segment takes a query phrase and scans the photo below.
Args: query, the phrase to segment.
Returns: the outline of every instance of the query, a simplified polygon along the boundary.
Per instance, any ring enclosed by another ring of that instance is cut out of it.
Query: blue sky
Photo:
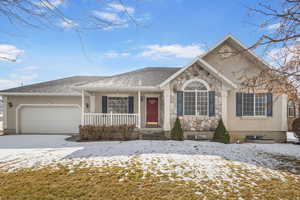
[[[181,66],[189,62],[197,55],[202,53],[229,34],[233,35],[247,45],[253,44],[262,32],[253,24],[263,20],[257,17],[249,17],[245,5],[253,7],[259,2],[252,0],[217,0],[213,1],[185,0],[123,0],[128,10],[142,25],[136,26],[130,21],[125,21],[119,11],[118,2],[111,1],[107,4],[101,4],[97,1],[86,0],[76,1],[66,0],[57,4],[57,7],[65,13],[71,19],[86,13],[92,13],[111,20],[118,20],[125,23],[121,26],[94,31],[83,31],[82,36],[83,43],[74,30],[78,24],[65,24],[58,20],[54,27],[47,29],[35,29],[11,25],[5,18],[0,17],[1,25],[12,34],[0,33],[0,55],[9,52],[9,56],[19,55],[17,62],[9,62],[0,60],[0,89],[38,82],[76,75],[109,75],[149,66]],[[52,0],[58,2],[60,0]]]

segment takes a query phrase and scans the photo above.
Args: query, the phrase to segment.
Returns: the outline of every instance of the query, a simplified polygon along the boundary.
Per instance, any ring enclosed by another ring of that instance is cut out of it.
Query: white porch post
[[[90,111],[91,113],[95,113],[96,111],[95,107],[96,101],[95,95],[91,95],[90,98]]]
[[[141,128],[141,93],[142,92],[138,91],[138,128]]]
[[[3,110],[4,108],[3,112],[4,110],[3,115],[3,130],[7,129],[8,125],[7,127],[7,106],[8,102],[7,101],[7,97],[3,96],[2,95],[3,103]]]
[[[163,94],[164,92],[164,126],[163,126],[165,131],[167,131],[171,130],[170,125],[170,106],[171,102],[170,101],[170,97],[171,93],[169,85],[167,85],[164,89]]]
[[[85,101],[85,94],[83,88],[82,91],[82,98],[81,113],[81,125],[84,125],[84,115]]]

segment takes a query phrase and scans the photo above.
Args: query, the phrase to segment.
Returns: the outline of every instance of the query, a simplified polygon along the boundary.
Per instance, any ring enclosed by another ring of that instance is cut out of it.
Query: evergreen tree
[[[220,142],[226,144],[228,144],[230,141],[230,136],[228,132],[225,127],[222,119],[220,119],[218,125],[217,129],[216,129],[213,137],[213,141],[216,142]]]
[[[178,117],[177,117],[175,122],[174,125],[174,126],[171,131],[171,139],[174,140],[183,141],[184,139],[183,133],[183,129],[182,129],[180,121]]]

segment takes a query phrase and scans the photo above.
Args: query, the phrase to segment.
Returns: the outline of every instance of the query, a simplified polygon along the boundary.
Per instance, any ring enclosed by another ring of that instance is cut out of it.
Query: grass
[[[255,172],[240,165],[232,164],[227,164],[225,167],[230,170],[224,172],[235,178],[230,180],[223,179],[220,173],[220,177],[212,180],[208,179],[204,179],[196,182],[190,180],[178,179],[176,173],[172,173],[171,177],[161,172],[153,173],[144,171],[138,162],[132,162],[126,167],[107,166],[99,167],[86,167],[83,163],[79,165],[71,167],[64,165],[49,166],[41,169],[22,169],[11,172],[0,172],[0,200],[36,200],[40,199],[47,200],[57,200],[61,199],[68,200],[74,199],[81,200],[92,199],[90,200],[103,199],[132,199],[136,200],[147,199],[178,199],[182,200],[203,199],[235,199],[242,198],[247,200],[254,199],[300,199],[300,191],[299,189],[300,177],[296,175],[284,172],[280,173],[282,177],[278,178],[273,177],[267,169],[262,173],[269,178],[261,178],[261,174]],[[171,166],[175,168],[183,166]],[[192,175],[187,172],[187,176]]]

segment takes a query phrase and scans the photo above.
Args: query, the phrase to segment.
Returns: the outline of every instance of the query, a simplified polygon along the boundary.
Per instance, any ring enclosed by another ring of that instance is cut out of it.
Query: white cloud
[[[267,26],[267,29],[271,31],[277,30],[279,27],[280,29],[281,23],[277,23]]]
[[[2,44],[0,44],[0,61],[16,61],[19,56],[24,53],[24,51],[19,49],[16,47],[12,45]]]
[[[125,20],[121,19],[116,13],[104,12],[97,11],[93,11],[94,16],[95,16],[101,19],[111,23],[118,24],[125,23]]]
[[[129,12],[127,13],[131,15],[134,14],[135,10],[134,8],[127,6],[125,6],[119,3],[113,2],[114,3],[109,3],[108,6],[107,10],[112,10],[118,12]]]
[[[107,52],[103,54],[104,57],[109,58],[123,57],[127,57],[130,56],[130,53],[124,52],[126,53],[121,53],[113,51],[109,51],[111,52]]]
[[[39,70],[40,68],[41,67],[33,66],[26,66],[28,67],[23,67],[22,70],[26,71],[30,71]]]
[[[299,58],[300,51],[299,50],[299,46],[296,44],[288,47],[276,48],[273,49],[268,52],[266,60],[268,60],[271,65],[275,67],[280,66],[282,66],[289,62]]]
[[[35,4],[40,7],[53,9],[58,7],[64,3],[66,1],[64,0],[42,0],[35,3]]]
[[[161,59],[174,57],[177,58],[193,58],[202,54],[205,52],[202,48],[201,45],[192,44],[192,45],[183,46],[178,44],[168,45],[160,45],[156,44],[154,45],[149,45],[142,48],[146,49],[141,53],[140,52],[140,56],[149,57],[156,59]]]
[[[127,23],[131,20],[129,16],[125,14],[126,12],[133,17],[136,21],[141,21],[145,19],[141,18],[137,18],[135,15],[134,17],[135,10],[134,8],[129,6],[125,6],[120,3],[114,2],[110,3],[108,3],[106,9],[105,7],[105,11],[98,11],[96,10],[92,11],[92,15],[96,17],[105,22],[108,22],[107,26],[102,29],[105,30],[110,30],[118,28],[125,28],[129,27],[129,23]]]
[[[78,26],[79,25],[75,23],[71,20],[67,19],[63,20],[59,23],[59,25],[60,27],[68,29],[71,28]]]

